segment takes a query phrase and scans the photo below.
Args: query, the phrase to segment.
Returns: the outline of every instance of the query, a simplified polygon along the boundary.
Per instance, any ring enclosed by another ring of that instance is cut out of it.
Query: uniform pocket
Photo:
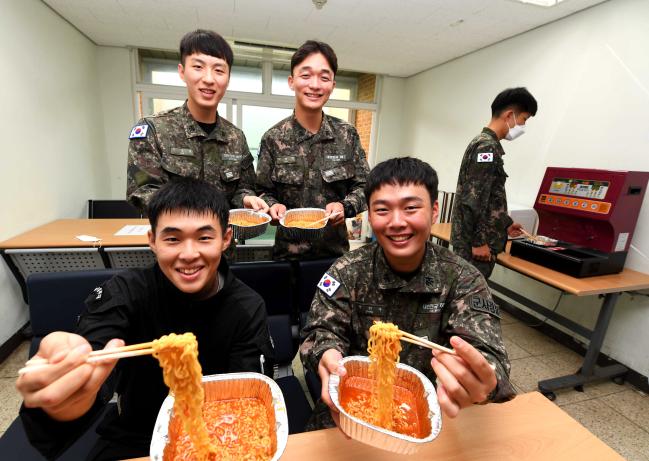
[[[226,182],[231,182],[236,181],[240,179],[240,175],[241,169],[239,164],[234,164],[232,165],[223,166],[220,171],[220,176],[222,181],[228,183]]]
[[[357,331],[363,332],[364,335],[368,335],[369,328],[373,325],[374,321],[383,320],[386,315],[386,307],[381,305],[355,302],[352,305],[352,320],[355,324],[353,328]]]
[[[352,178],[355,174],[355,166],[351,163],[343,163],[327,168],[322,168],[321,173],[322,177],[325,182],[330,183],[338,181],[341,181]]]
[[[190,149],[179,149],[173,148],[169,154],[163,153],[161,161],[161,166],[164,170],[172,175],[192,177],[198,177],[200,173],[200,167],[198,164],[198,159],[193,155],[187,155],[179,153]],[[177,151],[177,155],[173,153]]]
[[[294,185],[302,185],[304,182],[303,158],[292,155],[290,156],[280,156],[275,159],[275,166],[271,175],[272,181],[283,184]]]

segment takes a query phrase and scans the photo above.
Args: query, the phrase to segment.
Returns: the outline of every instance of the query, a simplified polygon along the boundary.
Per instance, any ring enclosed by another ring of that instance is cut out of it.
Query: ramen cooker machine
[[[575,277],[583,277],[616,273],[621,272],[630,246],[649,177],[649,172],[625,171],[614,171],[591,169],[548,167],[544,177],[534,205],[539,217],[538,235],[549,237],[545,242],[529,239],[512,241],[510,254]]]

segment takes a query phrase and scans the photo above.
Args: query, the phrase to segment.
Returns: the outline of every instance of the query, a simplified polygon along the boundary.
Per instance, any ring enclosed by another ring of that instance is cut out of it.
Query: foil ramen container
[[[428,435],[422,438],[417,438],[408,436],[376,426],[349,414],[340,403],[340,392],[344,390],[346,380],[351,377],[369,378],[370,357],[356,356],[348,356],[341,361],[347,372],[346,376],[331,375],[329,382],[329,392],[333,402],[340,413],[340,427],[350,438],[381,449],[400,454],[415,454],[423,444],[430,442],[438,436],[442,426],[441,414],[434,386],[421,372],[405,364],[397,363],[395,384],[409,390],[414,395],[421,432]]]
[[[274,428],[274,432],[271,436],[272,449],[273,455],[270,461],[275,461],[279,459],[285,449],[288,438],[288,420],[285,402],[281,390],[273,380],[260,373],[242,372],[236,373],[203,376],[202,380],[205,396],[205,401],[218,400],[230,400],[240,398],[257,398],[262,401],[267,409],[271,430]],[[162,461],[165,447],[169,440],[168,430],[173,414],[174,397],[170,394],[163,402],[157,417],[150,446],[150,458],[154,461]]]
[[[312,222],[322,220],[325,216],[326,212],[324,209],[314,208],[300,208],[288,210],[284,216],[279,222],[283,229],[283,231],[290,239],[307,241],[321,238],[324,234],[328,219],[320,222],[321,227],[313,228],[287,227],[286,224],[290,224],[293,220],[304,220]]]
[[[559,240],[545,236],[537,235],[532,238],[526,238],[525,241],[532,244],[539,246],[543,246],[550,247],[556,246]]]
[[[248,209],[231,209],[229,212],[229,225],[233,230],[233,238],[237,240],[245,240],[260,236],[265,232],[271,219],[271,218],[268,214]],[[231,223],[237,219],[235,218],[244,218],[248,221],[251,221],[257,223],[255,225],[245,226],[238,225]]]

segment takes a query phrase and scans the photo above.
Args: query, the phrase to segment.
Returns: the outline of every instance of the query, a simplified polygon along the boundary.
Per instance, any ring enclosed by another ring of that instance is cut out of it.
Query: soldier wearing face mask
[[[524,133],[526,121],[537,113],[537,102],[526,88],[520,87],[505,90],[498,94],[491,105],[492,117],[488,125],[471,141],[464,154],[458,178],[452,221],[451,243],[455,252],[480,270],[486,279],[490,276],[495,264],[496,255],[504,250],[508,235],[514,237],[521,235],[521,225],[512,221],[507,212],[507,204],[505,186],[507,175],[504,170],[503,157],[505,153],[500,142],[503,138],[512,141]]]

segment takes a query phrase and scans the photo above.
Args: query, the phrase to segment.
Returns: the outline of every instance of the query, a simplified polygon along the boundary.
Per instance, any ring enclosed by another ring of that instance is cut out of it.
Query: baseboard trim
[[[0,346],[0,363],[5,361],[18,346],[29,337],[25,335],[25,330],[28,326],[30,322],[28,322],[14,334],[6,341]]]
[[[500,297],[494,293],[494,297],[501,308],[514,317],[531,327],[543,333],[569,349],[585,357],[586,347],[582,344],[576,341],[574,337],[545,322],[538,326],[539,318],[532,315],[515,306],[515,305]],[[649,393],[649,382],[647,377],[623,364],[621,364],[630,369],[625,378],[626,381],[645,393]],[[614,364],[619,364],[619,362],[600,352],[597,361],[597,365],[604,366]]]

